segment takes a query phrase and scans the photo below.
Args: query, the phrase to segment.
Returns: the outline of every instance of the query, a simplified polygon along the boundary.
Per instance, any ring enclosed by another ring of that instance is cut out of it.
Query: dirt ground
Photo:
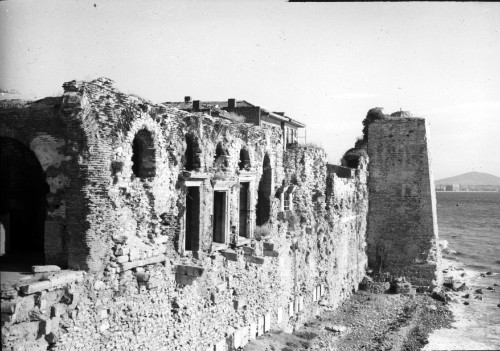
[[[450,327],[452,319],[451,313],[444,303],[435,300],[425,294],[418,294],[412,297],[396,294],[376,294],[363,291],[359,291],[335,310],[328,310],[307,322],[304,327],[297,330],[292,334],[281,332],[271,332],[256,340],[252,340],[243,350],[248,351],[255,351],[274,350],[278,351],[309,350],[419,350],[427,344],[428,334],[434,329]]]

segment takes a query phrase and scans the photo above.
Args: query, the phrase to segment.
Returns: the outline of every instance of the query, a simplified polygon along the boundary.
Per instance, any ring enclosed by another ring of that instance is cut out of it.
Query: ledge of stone
[[[84,273],[83,271],[62,271],[44,278],[43,280],[31,283],[20,287],[21,292],[25,295],[28,295],[45,290],[48,290],[60,287],[67,284],[77,281],[78,282],[82,281]]]
[[[249,262],[250,263],[262,265],[265,261],[263,257],[258,257],[250,255],[246,255],[245,253],[244,257],[245,261]]]
[[[158,256],[157,256],[145,259],[133,261],[134,262],[126,262],[119,265],[120,269],[122,272],[134,268],[148,265],[163,262],[166,260],[166,256],[162,255]]]
[[[221,255],[225,257],[227,260],[236,261],[237,261],[237,253],[234,251],[230,249],[228,249],[220,251]]]

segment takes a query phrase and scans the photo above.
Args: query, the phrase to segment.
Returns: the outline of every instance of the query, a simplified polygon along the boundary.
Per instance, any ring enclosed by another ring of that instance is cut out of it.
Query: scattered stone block
[[[301,311],[303,310],[304,304],[304,296],[300,296],[298,299],[298,310]]]
[[[264,317],[259,317],[257,323],[257,336],[260,336],[264,334]]]
[[[161,256],[157,256],[145,259],[132,262],[128,262],[120,265],[121,267],[121,272],[122,272],[138,267],[140,267],[152,264],[163,262],[167,259],[164,255],[159,255]]]
[[[15,315],[11,314],[2,313],[1,315],[0,313],[1,322],[5,322],[9,323],[13,321]]]
[[[279,255],[280,254],[276,251],[264,250],[264,256],[271,257],[278,257]]]
[[[235,299],[234,298],[233,303],[234,309],[237,310],[242,308],[247,305],[247,300],[243,297],[239,297]]]
[[[263,243],[263,249],[266,251],[274,251],[274,245],[275,247],[274,243]]]
[[[410,293],[410,292],[412,288],[411,283],[407,282],[396,282],[396,293],[403,294],[405,294]]]
[[[192,285],[195,279],[191,276],[179,274],[176,274],[176,283],[180,285]]]
[[[1,304],[1,313],[13,314],[16,312],[17,304],[18,303],[12,302],[6,302],[2,301]]]
[[[255,253],[255,249],[247,246],[243,246],[242,248],[245,255],[254,255]]]
[[[32,272],[35,273],[42,273],[57,272],[61,270],[62,269],[58,266],[54,265],[36,265],[32,266]]]
[[[344,326],[334,325],[330,326],[326,326],[325,329],[328,331],[336,333],[343,333],[348,329]]]
[[[41,291],[50,289],[52,287],[52,283],[49,281],[38,281],[40,282],[36,282],[23,286],[21,286],[20,290],[21,290],[23,294],[28,295],[36,293]]]
[[[136,277],[138,282],[148,282],[150,278],[150,274],[148,273],[142,272],[138,272],[140,273],[136,273]]]
[[[116,258],[116,262],[121,263],[125,263],[129,261],[129,256],[127,255],[123,255],[125,256],[119,256]]]
[[[43,319],[40,321],[39,328],[39,333],[42,335],[46,335],[50,333],[51,331],[51,320],[49,319]]]
[[[248,327],[244,327],[235,331],[233,335],[233,347],[236,349],[244,347],[248,342]]]
[[[225,257],[227,260],[232,261],[237,261],[237,258],[238,256],[236,252],[232,250],[228,249],[220,251],[221,255]]]
[[[251,322],[249,328],[249,339],[255,339],[257,334],[257,324],[255,322]]]
[[[226,346],[226,343],[224,339],[222,340],[221,340],[217,343],[214,345],[214,351],[227,351],[225,350]]]
[[[264,332],[268,332],[271,328],[271,317],[270,313],[269,313],[264,316]]]
[[[50,344],[54,344],[58,342],[59,341],[59,337],[58,337],[57,333],[51,332],[45,336],[45,340]]]
[[[250,255],[244,255],[245,262],[246,261],[250,263],[262,265],[265,261],[263,257],[258,257]]]

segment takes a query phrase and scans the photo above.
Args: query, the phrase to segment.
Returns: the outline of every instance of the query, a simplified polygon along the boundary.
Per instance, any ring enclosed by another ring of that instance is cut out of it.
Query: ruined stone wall
[[[439,281],[438,268],[440,256],[437,243],[438,234],[437,230],[435,197],[430,162],[428,140],[429,142],[428,128],[424,119],[414,118],[385,117],[370,124],[368,129],[369,179],[368,184],[370,201],[369,207],[367,241],[369,266],[375,270],[409,278],[415,286],[431,286]]]
[[[340,177],[334,172],[328,172],[324,150],[308,147],[296,147],[283,151],[281,129],[268,125],[262,128],[249,124],[230,122],[198,113],[193,114],[153,104],[139,98],[122,94],[113,87],[110,81],[101,79],[91,82],[70,82],[66,84],[61,110],[68,135],[67,145],[78,151],[78,174],[71,181],[81,187],[70,192],[72,205],[66,208],[67,217],[74,225],[71,240],[81,243],[70,256],[70,267],[84,268],[86,272],[66,272],[45,274],[2,295],[2,307],[6,302],[15,305],[13,313],[2,313],[2,345],[4,349],[30,346],[34,349],[83,350],[97,349],[204,350],[234,349],[270,329],[293,330],[325,305],[334,306],[356,289],[364,271],[366,259],[364,249],[367,203],[366,178],[366,157],[349,177]],[[199,240],[191,251],[185,248],[187,187],[200,187]],[[153,176],[139,177],[133,171],[134,140],[140,131],[150,136],[152,153],[148,154],[148,167],[154,164]],[[227,235],[223,243],[213,243],[214,194],[217,190],[227,192]],[[239,233],[239,188],[242,181],[249,182],[249,217],[254,224],[247,238]],[[262,202],[271,210],[266,221],[255,226],[256,214]],[[240,169],[240,151],[244,146],[249,153],[250,166]],[[186,140],[189,133],[199,147],[190,154]],[[186,160],[196,158],[196,167],[186,170]],[[261,181],[271,191],[258,192]],[[218,144],[223,149],[217,157]],[[83,137],[76,132],[83,129]]]

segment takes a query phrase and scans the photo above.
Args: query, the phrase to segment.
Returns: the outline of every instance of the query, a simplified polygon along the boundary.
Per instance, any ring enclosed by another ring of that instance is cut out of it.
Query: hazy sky
[[[353,146],[362,129],[361,122],[371,107],[383,107],[387,114],[403,108],[430,121],[434,176],[438,179],[474,170],[500,175],[500,3],[289,3],[282,1],[56,1],[0,1],[0,87],[7,90],[14,89],[26,97],[37,98],[60,94],[62,83],[73,79],[88,80],[103,76],[113,79],[120,90],[137,94],[154,102],[182,100],[186,94],[201,100],[243,99],[274,111],[284,111],[290,116],[307,124],[307,141],[321,145],[327,152],[331,162],[337,163],[344,152]]]

